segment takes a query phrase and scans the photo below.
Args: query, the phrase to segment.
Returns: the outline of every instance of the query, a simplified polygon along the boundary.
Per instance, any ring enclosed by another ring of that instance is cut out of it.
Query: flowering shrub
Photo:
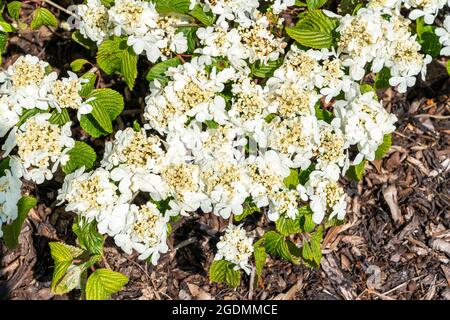
[[[230,222],[217,244],[217,252],[210,268],[210,280],[238,287],[242,270],[260,277],[268,254],[294,263],[317,267],[321,258],[321,242],[325,228],[342,223],[345,218],[347,198],[341,177],[361,180],[366,162],[381,159],[391,145],[391,134],[395,129],[396,117],[384,109],[376,94],[377,90],[392,87],[400,93],[415,85],[417,77],[425,80],[427,68],[433,57],[450,54],[450,17],[443,17],[444,9],[450,2],[439,0],[419,1],[405,0],[341,1],[337,8],[323,0],[308,1],[204,0],[88,0],[65,10],[72,15],[63,26],[74,28],[72,38],[82,46],[96,51],[96,63],[90,62],[90,57],[73,61],[71,67],[77,74],[88,64],[91,70],[79,76],[69,70],[68,77],[59,78],[48,63],[29,55],[20,57],[0,75],[0,134],[4,159],[0,164],[0,224],[6,245],[12,246],[29,209],[37,203],[33,197],[21,195],[21,178],[40,184],[62,173],[65,177],[56,199],[76,216],[72,231],[77,235],[77,247],[61,243],[50,243],[55,270],[51,287],[54,293],[63,294],[84,283],[83,296],[89,299],[102,299],[119,290],[127,281],[126,277],[108,269],[98,269],[88,277],[89,268],[101,260],[105,235],[127,254],[138,253],[138,258],[156,265],[160,257],[169,251],[167,240],[171,233],[173,222],[194,215],[211,213]],[[131,91],[142,69],[138,66],[139,58],[151,64],[146,76],[149,83],[142,123],[135,121],[133,127],[115,130],[113,124],[124,108],[124,100],[118,91],[97,87],[98,72],[121,76]],[[71,126],[77,124],[93,139],[111,135],[97,161],[97,152],[86,142],[73,140]],[[39,7],[33,15],[32,27],[59,25],[50,10]],[[242,223],[250,214],[265,221],[268,231],[263,235],[244,228]],[[20,23],[21,2],[13,1],[6,7],[11,18]],[[2,35],[15,31],[17,23],[1,22]]]

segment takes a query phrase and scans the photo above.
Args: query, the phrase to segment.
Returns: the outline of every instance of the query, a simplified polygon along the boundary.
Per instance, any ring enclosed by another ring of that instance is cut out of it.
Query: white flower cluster
[[[369,63],[371,72],[379,73],[384,66],[390,69],[391,76],[389,80],[390,85],[396,86],[398,91],[402,93],[415,84],[417,75],[421,74],[425,81],[426,67],[431,61],[431,56],[422,54],[420,45],[409,30],[410,20],[392,12],[388,14],[379,10],[362,8],[355,16],[347,15],[340,19],[340,24],[336,30],[341,34],[338,43],[338,50],[344,65],[349,68],[349,73],[353,80],[358,81],[364,77]]]
[[[450,16],[447,16],[445,19],[441,28],[437,28],[435,31],[436,34],[439,38],[440,43],[444,46],[441,50],[440,54],[446,56],[450,56]]]
[[[251,269],[249,262],[253,252],[253,239],[246,236],[246,231],[240,226],[236,226],[232,224],[229,224],[226,230],[224,235],[220,237],[220,240],[217,244],[217,248],[218,250],[215,256],[215,260],[221,260],[223,259],[234,264],[236,270],[241,269],[245,271],[248,275],[250,273]]]
[[[348,70],[349,53],[331,50],[304,50],[293,44],[285,55],[286,42],[276,32],[281,20],[257,10],[259,3],[236,1],[206,2],[206,8],[220,17],[211,27],[198,28],[197,35],[201,46],[195,50],[196,56],[177,66],[168,68],[164,75],[168,81],[153,80],[150,85],[150,95],[146,97],[144,117],[147,121],[141,130],[129,128],[116,132],[114,140],[106,143],[101,167],[91,172],[78,171],[67,176],[58,198],[62,202],[67,202],[67,209],[98,222],[99,231],[114,237],[116,244],[129,254],[135,249],[143,260],[149,257],[156,264],[160,254],[166,252],[167,224],[171,216],[188,215],[195,211],[211,212],[225,219],[243,213],[246,206],[268,207],[268,219],[275,221],[282,217],[297,219],[299,207],[308,204],[313,212],[313,222],[320,223],[325,219],[344,219],[346,207],[345,192],[338,182],[351,163],[357,164],[364,159],[372,160],[385,135],[393,131],[396,118],[386,112],[373,93],[362,93],[357,80]],[[247,271],[252,239],[248,240],[243,229],[231,226],[218,246],[217,259],[224,259]],[[252,66],[268,64],[284,56],[281,66],[264,83],[251,76]],[[293,188],[284,185],[293,170],[312,170],[307,182]],[[142,8],[132,11],[150,15],[152,4],[132,1],[127,4]],[[130,38],[140,32],[137,27],[123,24],[120,30]],[[140,207],[132,203],[138,194],[145,194],[149,201]],[[124,3],[117,1],[108,13],[117,15]],[[333,101],[334,114],[320,106]],[[143,24],[138,24],[146,33],[153,32]],[[334,120],[318,115],[318,110]],[[278,7],[290,3],[277,1]],[[110,16],[107,21],[120,21]],[[350,154],[356,157],[350,161]]]
[[[198,29],[197,34],[202,47],[195,50],[195,53],[201,54],[203,60],[211,64],[212,58],[223,57],[227,58],[233,67],[237,69],[248,73],[249,69],[246,62],[251,63],[259,62],[263,64],[267,64],[267,62],[277,60],[282,55],[287,44],[284,39],[273,34],[270,30],[271,22],[267,15],[263,15],[258,12],[254,12],[254,19],[243,25],[241,24],[235,27],[224,26],[217,23],[213,26]]]
[[[41,113],[27,119],[21,126],[13,128],[7,138],[5,144],[1,147],[5,151],[4,156],[8,156],[16,146],[18,152],[10,157],[19,163],[20,173],[25,179],[33,181],[40,184],[53,178],[53,173],[57,170],[58,166],[66,164],[69,159],[68,152],[74,146],[75,142],[71,137],[71,121],[61,127],[48,121],[51,116],[49,113]]]
[[[409,10],[408,18],[412,20],[416,20],[423,17],[425,24],[433,24],[440,10],[442,10],[446,5],[450,7],[450,1],[446,0],[370,0],[367,7],[383,11],[384,12],[391,12],[393,9],[396,13],[400,13],[402,7]]]
[[[14,160],[11,159],[10,162],[11,169],[6,169],[3,174],[0,178],[0,237],[3,237],[2,224],[9,224],[17,218],[18,214],[18,209],[17,204],[21,197],[21,191],[22,183],[19,176],[15,175],[16,171],[15,168],[18,164],[14,164]]]
[[[145,100],[143,128],[126,128],[116,132],[113,140],[106,142],[104,155],[97,169],[87,172],[82,168],[66,176],[58,197],[60,204],[66,203],[66,209],[80,215],[85,223],[96,220],[99,232],[113,237],[117,245],[130,255],[135,250],[141,259],[150,259],[154,265],[168,249],[167,241],[171,217],[210,212],[225,219],[244,214],[248,208],[264,208],[270,221],[299,218],[299,207],[310,206],[314,223],[318,224],[331,219],[344,219],[347,204],[345,191],[338,181],[350,166],[375,159],[377,150],[395,127],[396,117],[385,110],[374,92],[361,84],[369,72],[379,73],[384,67],[390,71],[389,83],[401,92],[414,85],[418,74],[424,76],[431,57],[422,53],[419,42],[410,30],[410,20],[424,16],[425,23],[432,23],[447,1],[373,0],[354,15],[339,16],[326,12],[338,23],[336,48],[315,50],[288,43],[283,34],[283,22],[280,13],[295,4],[294,0],[264,1],[270,8],[264,12],[259,11],[262,0],[190,0],[190,10],[201,8],[217,18],[212,25],[196,28],[193,55],[184,55],[150,84],[150,93]],[[58,81],[55,73],[48,73],[48,64],[34,57],[25,56],[0,75],[2,95],[0,102],[0,138],[11,132],[3,148],[7,154],[17,146],[17,154],[11,158],[21,166],[20,175],[39,183],[51,178],[59,164],[67,162],[67,153],[74,144],[70,132],[70,122],[61,127],[50,123],[50,113],[37,114],[18,126],[23,109],[76,108],[79,114],[89,113],[93,108],[78,95],[83,82],[74,75]],[[185,53],[188,49],[188,40],[181,28],[197,22],[187,16],[158,13],[154,2],[139,0],[116,0],[109,9],[99,0],[88,0],[77,7],[79,33],[99,45],[112,36],[126,38],[129,46],[153,63]],[[230,224],[218,244],[217,260],[225,259],[249,274],[253,239],[249,238],[242,227]],[[449,18],[435,31],[443,45],[442,54],[449,54]],[[411,9],[409,20],[401,15],[401,8]],[[16,200],[9,192],[4,196],[8,205]]]
[[[19,118],[24,110],[38,109],[46,112],[50,108],[56,108],[60,113],[62,109],[75,109],[78,113],[78,119],[84,114],[88,114],[93,110],[88,100],[83,100],[79,93],[83,83],[89,80],[80,78],[75,74],[69,71],[68,73],[69,77],[58,79],[57,73],[52,71],[51,66],[37,57],[29,55],[21,56],[10,66],[4,71],[0,72],[0,113],[2,120],[0,124],[0,137],[4,136],[6,132],[19,122]]]
[[[146,54],[148,61],[155,62],[160,59],[165,60],[172,52],[180,54],[186,52],[188,48],[187,36],[179,29],[184,26],[187,26],[193,21],[186,17],[171,15],[162,15],[157,12],[153,2],[137,0],[116,0],[113,6],[109,9],[102,5],[101,0],[89,0],[84,4],[78,5],[76,10],[81,19],[78,24],[78,28],[83,36],[95,42],[99,45],[106,39],[111,36],[123,36],[127,37],[127,44],[133,48],[136,54]]]

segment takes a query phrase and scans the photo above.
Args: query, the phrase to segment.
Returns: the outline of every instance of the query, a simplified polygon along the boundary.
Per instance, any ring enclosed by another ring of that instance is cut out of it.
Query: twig
[[[416,118],[428,118],[439,119],[437,120],[442,119],[449,119],[450,117],[450,116],[437,115],[427,114],[421,114],[413,116]]]
[[[188,239],[181,242],[176,246],[174,247],[174,251],[175,251],[191,244],[196,242],[197,240],[197,238],[196,237],[192,237]]]
[[[81,17],[73,12],[72,12],[61,6],[57,4],[50,0],[41,0],[44,2],[50,5],[67,14],[70,16],[74,16],[76,18],[80,20],[81,18]]]
[[[254,286],[255,277],[256,269],[253,265],[250,277],[249,293],[248,298],[249,300],[253,300]]]

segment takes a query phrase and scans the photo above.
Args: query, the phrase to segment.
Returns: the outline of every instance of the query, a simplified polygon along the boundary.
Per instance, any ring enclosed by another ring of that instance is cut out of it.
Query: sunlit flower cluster
[[[38,109],[44,111],[54,108],[60,113],[63,109],[72,109],[77,110],[77,115],[78,119],[84,114],[92,113],[92,106],[88,103],[92,100],[86,99],[80,95],[82,89],[82,85],[89,80],[80,78],[75,74],[69,71],[68,73],[69,77],[58,79],[57,73],[52,71],[51,66],[46,62],[41,60],[37,57],[29,55],[19,57],[10,67],[0,73],[1,113],[4,114],[6,121],[2,126],[0,132],[0,137],[5,135],[3,126],[11,127],[19,122],[19,117],[25,110]]]
[[[17,170],[14,168],[18,165],[11,162],[15,160],[10,160],[11,169],[6,169],[0,178],[0,238],[3,234],[2,227],[3,224],[9,224],[17,218],[18,214],[18,202],[21,197],[21,191],[22,183],[19,176],[16,174]]]
[[[386,81],[402,94],[415,84],[418,74],[425,78],[427,65],[432,61],[411,26],[416,23],[433,24],[448,0],[372,0],[352,14],[341,16],[323,9],[319,14],[334,27],[330,44],[316,43],[308,47],[285,30],[285,14],[299,2],[291,0],[258,1],[254,0],[191,0],[187,14],[169,14],[153,1],[135,0],[117,0],[106,5],[101,0],[88,0],[76,7],[78,34],[96,43],[102,53],[105,41],[119,38],[137,54],[151,63],[150,82],[141,121],[135,120],[132,127],[121,127],[109,136],[94,169],[79,168],[65,177],[56,199],[85,223],[95,221],[100,233],[111,237],[124,252],[155,264],[169,248],[168,237],[173,219],[209,214],[231,221],[218,243],[215,259],[228,261],[236,269],[250,273],[253,240],[241,226],[236,226],[231,222],[260,210],[264,221],[298,223],[305,214],[315,225],[344,219],[347,206],[346,191],[340,181],[350,168],[378,158],[377,153],[395,129],[396,117],[384,109],[372,84],[373,74],[386,74]],[[71,137],[71,122],[55,124],[53,117],[74,109],[79,120],[93,111],[92,101],[80,95],[85,81],[72,73],[60,80],[47,63],[33,56],[23,56],[0,75],[0,138],[7,136],[2,148],[15,164],[0,180],[0,217],[0,223],[8,223],[18,215],[13,203],[17,203],[21,185],[19,177],[39,183],[52,178],[58,168],[66,164],[75,142]],[[450,53],[450,21],[447,16],[441,28],[433,29],[442,46],[442,56]],[[215,18],[205,25],[194,13]],[[24,117],[32,108],[43,112]]]
[[[242,226],[237,226],[230,224],[227,228],[224,235],[220,237],[220,241],[217,243],[217,247],[218,251],[214,259],[219,260],[223,259],[230,262],[234,264],[236,269],[242,269],[248,274],[250,273],[251,269],[249,262],[249,260],[253,252],[253,239],[247,236],[245,229],[242,228]]]
[[[439,40],[443,47],[440,52],[440,54],[446,56],[450,56],[450,16],[447,16],[444,21],[442,27],[435,30],[436,35],[439,37]]]
[[[341,34],[338,43],[338,52],[342,53],[341,57],[344,66],[348,67],[350,76],[356,81],[362,80],[366,73],[366,68],[370,63],[370,71],[378,73],[385,67],[389,69],[391,75],[389,83],[402,93],[415,84],[417,75],[421,74],[423,80],[425,79],[426,67],[431,61],[431,56],[420,53],[421,47],[416,38],[409,30],[411,21],[394,13],[387,14],[377,10],[363,8],[359,10],[356,16],[346,15],[340,19],[340,24],[336,30]]]
[[[188,47],[187,39],[181,28],[190,24],[192,20],[186,17],[171,15],[165,15],[159,14],[156,10],[155,3],[149,1],[139,0],[116,0],[113,6],[109,9],[102,4],[100,0],[88,0],[85,4],[77,5],[76,11],[80,18],[77,24],[77,28],[84,37],[95,42],[99,45],[105,40],[111,36],[126,37],[128,45],[131,46],[136,54],[145,54],[149,61],[154,62],[160,59],[165,60],[172,53],[183,53],[187,51]]]
[[[35,181],[38,185],[53,178],[53,174],[58,168],[60,164],[63,165],[69,160],[68,151],[73,147],[75,142],[71,137],[71,121],[62,126],[48,122],[52,114],[46,113],[41,113],[26,120],[22,125],[11,130],[2,149],[5,150],[4,156],[9,155],[13,149],[17,147],[17,152],[10,157],[15,158],[20,165],[21,173],[25,179]]]

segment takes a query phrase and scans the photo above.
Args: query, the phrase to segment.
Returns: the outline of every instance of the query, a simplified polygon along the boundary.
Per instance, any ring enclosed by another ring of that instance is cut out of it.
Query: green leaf
[[[55,262],[72,262],[73,259],[78,257],[83,254],[84,251],[82,249],[69,245],[59,242],[50,242],[49,245],[52,257]]]
[[[128,47],[127,49],[123,51],[123,54],[121,64],[121,73],[125,80],[130,90],[134,89],[133,88],[138,74],[137,67],[138,58],[131,47]]]
[[[137,64],[138,58],[132,48],[127,45],[127,37],[118,37],[114,36],[102,42],[98,49],[97,56],[97,63],[104,72],[108,74],[112,74],[116,73],[124,77],[124,79],[130,89],[134,87],[135,80],[137,76]]]
[[[185,53],[193,53],[196,48],[196,32],[198,28],[196,27],[181,27],[177,29],[177,32],[179,32],[183,33],[187,40],[188,47]]]
[[[328,17],[320,10],[313,10],[315,11],[310,11],[303,15],[302,19],[297,24],[295,27],[287,27],[286,30],[289,36],[304,46],[317,49],[326,48],[331,48],[333,44],[333,31],[337,25],[337,21]]]
[[[346,176],[352,180],[355,181],[360,181],[362,178],[363,177],[366,160],[364,160],[359,163],[359,164],[351,166],[349,168],[346,173]]]
[[[258,278],[261,277],[267,256],[266,250],[264,244],[264,238],[260,238],[254,245],[254,251],[253,253],[255,261],[255,271]]]
[[[243,210],[242,214],[238,215],[234,215],[234,220],[238,222],[255,213],[259,213],[260,212],[260,208],[255,205],[251,199],[252,198],[247,198],[243,205]]]
[[[56,125],[62,126],[71,120],[68,112],[67,109],[63,108],[65,109],[61,109],[61,112],[57,112],[59,111],[56,109],[52,111],[51,116],[48,121],[53,124],[58,124]]]
[[[376,95],[376,90],[370,85],[365,83],[365,84],[360,85],[360,90],[362,94],[369,92],[374,92]]]
[[[447,60],[447,64],[446,68],[449,75],[450,75],[450,59],[448,62]]]
[[[331,123],[334,117],[333,113],[328,110],[322,108],[320,101],[315,104],[315,110],[316,116],[318,120],[323,120],[328,123]]]
[[[137,120],[134,120],[133,123],[133,128],[135,132],[140,132],[141,130],[141,126]]]
[[[69,263],[66,269],[67,262],[63,262],[58,264],[58,271],[57,275],[58,281],[51,285],[51,291],[55,294],[61,295],[67,293],[71,291],[80,285],[81,275],[83,271],[83,267]],[[55,266],[55,272],[57,269],[56,264]]]
[[[300,219],[292,219],[283,215],[282,215],[275,221],[276,229],[277,231],[284,236],[288,236],[294,234],[299,233],[302,231],[300,225]]]
[[[63,243],[55,242],[49,242],[50,252],[55,264],[51,285],[51,291],[57,294],[62,294],[67,292],[73,289],[77,284],[77,276],[81,275],[81,272],[74,266],[72,264],[73,259],[78,257],[83,254],[83,250],[79,248],[68,245]]]
[[[251,72],[253,76],[261,78],[268,78],[272,76],[275,71],[275,70],[279,68],[283,62],[282,58],[274,61],[268,61],[266,65],[258,61],[250,66],[251,68]]]
[[[73,224],[72,228],[73,232],[77,235],[78,241],[80,245],[83,249],[88,250],[93,254],[102,255],[103,253],[104,237],[99,233],[97,228],[97,224],[95,220],[91,222],[84,221],[83,219],[76,219]]]
[[[317,230],[311,235],[310,243],[313,257],[313,259],[317,265],[320,265],[321,258],[322,256],[321,245],[321,241],[323,237],[323,227],[319,226]]]
[[[165,72],[171,67],[175,67],[181,64],[181,60],[177,57],[171,59],[169,59],[154,65],[149,71],[147,74],[146,78],[149,82],[154,80],[158,80],[162,85],[165,85],[169,81],[167,75],[166,77]]]
[[[313,213],[309,206],[304,206],[299,208],[298,212],[299,216],[299,220],[300,228],[305,232],[310,232],[314,229],[315,225],[312,218]]]
[[[210,267],[209,274],[211,282],[224,282],[232,287],[237,287],[240,282],[240,270],[234,270],[234,264],[225,260],[214,260]]]
[[[36,206],[37,202],[36,198],[29,196],[24,196],[19,200],[17,204],[18,210],[18,217],[10,224],[6,225],[6,224],[2,226],[3,235],[3,239],[5,244],[9,249],[13,249],[17,247],[18,243],[18,239],[21,231],[22,230],[22,226],[27,216],[29,211],[35,206]]]
[[[2,32],[0,32],[0,53],[4,53],[5,52],[8,41],[8,37],[6,33]],[[1,62],[2,57],[0,54],[0,64]]]
[[[75,72],[77,72],[81,70],[85,64],[89,64],[89,61],[85,59],[77,59],[73,61],[72,62],[70,65],[71,69]]]
[[[86,114],[88,115],[83,115],[80,120],[80,124],[83,130],[87,133],[94,138],[98,138],[102,136],[108,135],[108,132],[106,131],[102,128],[91,114]]]
[[[100,0],[102,4],[103,5],[107,7],[108,8],[112,7],[114,4],[115,0]]]
[[[216,129],[220,126],[219,125],[216,121],[212,120],[204,120],[206,121],[202,121],[207,125],[208,128],[212,129]]]
[[[315,10],[320,8],[329,0],[307,0],[306,2],[309,10]]]
[[[87,79],[88,81],[82,84],[82,87],[79,93],[81,97],[86,97],[91,93],[94,88],[97,77],[94,73],[90,72],[87,72],[80,77],[83,79]]]
[[[311,164],[308,168],[304,170],[300,170],[299,175],[299,184],[304,185],[309,179],[310,174],[315,170],[315,165],[313,164]]]
[[[84,37],[80,32],[81,31],[77,30],[73,32],[72,33],[72,40],[79,44],[85,48],[89,50],[94,49],[97,47],[96,43],[93,41]]]
[[[202,23],[207,26],[212,26],[215,20],[215,15],[210,11],[206,12],[204,11],[202,6],[198,4],[196,4],[194,8],[190,11],[189,10],[189,15],[190,15],[198,20]]]
[[[0,31],[4,33],[7,33],[15,31],[15,27],[9,23],[5,21],[0,21]]]
[[[301,249],[302,253],[302,257],[303,259],[308,261],[313,260],[313,253],[311,248],[309,244],[306,239],[304,239],[302,248]]]
[[[156,8],[159,14],[160,13],[166,14],[169,13],[177,13],[184,14],[189,12],[190,0],[156,0]]]
[[[95,89],[87,96],[87,100],[92,100],[88,102],[93,108],[91,114],[82,116],[80,122],[83,129],[84,129],[93,136],[96,132],[91,133],[89,129],[92,129],[92,125],[96,130],[98,125],[101,128],[100,135],[104,132],[111,133],[113,130],[112,123],[122,111],[124,106],[123,98],[118,92],[108,88],[102,89]],[[95,119],[96,123],[92,123],[91,117]]]
[[[96,269],[90,276],[87,281],[86,286],[86,300],[105,300],[109,299],[110,295],[117,292],[121,290],[124,285],[128,282],[128,278],[124,275],[118,272],[113,271],[108,269]]]
[[[127,52],[127,41],[125,37],[118,37],[114,36],[110,38],[103,41],[100,45],[98,49],[97,56],[97,63],[102,70],[106,73],[111,74],[121,71],[122,59],[125,50]]]
[[[359,0],[341,0],[339,3],[338,9],[338,13],[342,15],[349,14],[355,14],[359,8],[363,6],[363,1]]]
[[[40,113],[43,113],[47,111],[36,108],[32,108],[34,109],[23,109],[19,122],[15,125],[18,127],[19,127],[24,123],[30,118]]]
[[[15,20],[19,20],[22,3],[19,1],[12,1],[7,5],[7,9],[10,16]]]
[[[421,35],[419,35],[418,40],[422,48],[422,52],[430,55],[433,57],[439,56],[442,48],[442,44],[440,43],[439,38],[435,33],[435,31],[436,27],[434,26],[426,25],[428,26],[424,26]]]
[[[291,262],[295,264],[300,263],[297,257],[291,254],[289,247],[288,241],[285,240],[284,236],[274,231],[270,231],[265,233],[264,237],[265,241],[265,248],[267,252],[274,255]]]
[[[74,147],[68,151],[69,161],[64,165],[62,167],[63,173],[67,174],[71,173],[80,168],[84,166],[87,171],[93,168],[96,158],[96,154],[93,148],[84,142],[76,141]]]
[[[10,167],[10,157],[9,157],[2,159],[0,162],[0,177],[4,176],[5,174],[5,170],[9,169]]]
[[[375,89],[385,89],[390,87],[389,80],[391,77],[390,69],[386,67],[384,67],[376,76],[374,85],[375,87]]]
[[[383,138],[383,142],[377,149],[375,153],[375,159],[378,160],[382,159],[389,149],[391,148],[392,144],[392,134],[386,134]]]
[[[288,188],[292,190],[296,188],[299,183],[298,169],[290,169],[290,175],[284,179],[284,185]]]
[[[48,26],[57,27],[58,25],[58,21],[54,14],[47,9],[42,7],[39,7],[32,13],[33,19],[30,25],[31,29],[36,29],[42,26]]]

